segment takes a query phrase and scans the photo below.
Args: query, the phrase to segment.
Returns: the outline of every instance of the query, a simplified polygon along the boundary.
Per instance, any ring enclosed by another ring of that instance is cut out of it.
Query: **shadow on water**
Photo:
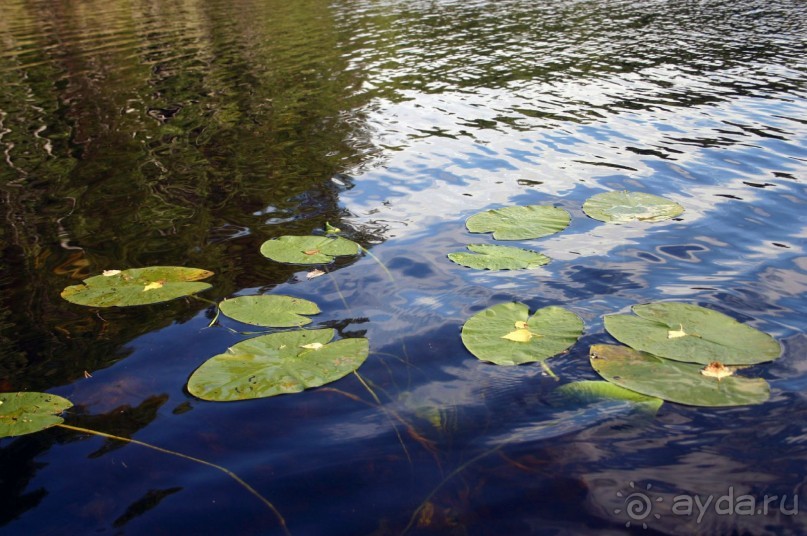
[[[0,22],[0,391],[37,390],[59,393],[75,403],[67,422],[173,449],[232,469],[273,502],[297,534],[502,534],[648,531],[660,533],[802,533],[805,525],[791,510],[804,485],[805,341],[805,178],[804,4],[795,0],[683,2],[384,1],[30,2],[10,0]],[[277,517],[219,473],[131,445],[60,429],[0,440],[1,526],[11,534],[151,533],[278,534]],[[601,316],[661,298],[709,306],[773,334],[785,347],[781,359],[749,370],[772,383],[772,400],[760,406],[708,410],[666,403],[655,417],[639,414],[626,405],[565,406],[554,399],[558,385],[597,378],[587,363],[588,345],[611,341]],[[370,340],[371,356],[356,375],[302,394],[223,404],[198,401],[184,390],[187,378],[202,362],[253,335],[210,323],[221,298],[272,292],[314,300],[322,310],[311,325]],[[536,366],[498,367],[474,359],[458,338],[462,324],[475,312],[506,301],[565,306],[584,318],[585,336],[566,353],[548,361],[557,380]],[[571,213],[573,223],[560,235],[514,244],[539,249],[553,260],[529,272],[476,272],[448,262],[445,254],[491,238],[465,232],[464,219],[486,208],[528,203],[553,204]],[[198,297],[130,309],[88,309],[61,300],[60,290],[103,270],[177,264],[213,270],[212,289]],[[258,253],[262,241],[279,235],[321,233],[328,222],[373,252],[329,266],[332,277],[307,278],[309,267],[278,265]],[[682,217],[660,224],[601,225],[581,212],[590,195],[619,188],[666,195],[687,208]],[[682,514],[672,509],[678,496],[721,496],[788,497],[765,515]],[[654,506],[645,518],[628,517],[625,497],[639,490]]]

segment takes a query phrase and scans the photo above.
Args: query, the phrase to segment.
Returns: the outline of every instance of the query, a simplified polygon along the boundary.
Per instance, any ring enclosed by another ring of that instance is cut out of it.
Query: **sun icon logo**
[[[635,483],[632,480],[629,484],[630,490],[625,493],[621,490],[616,493],[617,497],[624,499],[624,511],[629,518],[625,525],[627,527],[631,527],[632,523],[638,524],[640,522],[643,529],[647,529],[650,518],[660,519],[661,515],[653,512],[654,504],[662,502],[664,498],[660,497],[652,499],[649,493],[653,485],[647,484],[644,491],[636,489]],[[618,515],[623,512],[623,508],[616,508],[613,513]]]

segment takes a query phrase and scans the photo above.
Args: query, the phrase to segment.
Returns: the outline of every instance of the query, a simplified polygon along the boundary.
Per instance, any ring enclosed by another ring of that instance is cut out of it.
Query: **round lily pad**
[[[214,356],[200,366],[191,376],[188,382],[188,389],[191,394],[201,399],[213,401],[231,401],[260,398],[298,392],[335,381],[356,370],[367,358],[370,344],[366,338],[351,338],[330,342],[335,333],[333,329],[315,330],[300,330],[268,334],[241,342],[228,349],[226,353]]]
[[[568,226],[571,218],[569,213],[562,209],[550,206],[530,205],[528,206],[513,206],[490,210],[475,214],[466,220],[466,228],[473,233],[487,233],[492,232],[495,240],[522,240],[542,237],[560,232]]]
[[[336,256],[348,256],[357,255],[359,251],[359,244],[341,237],[319,236],[295,236],[287,235],[268,240],[262,244],[260,250],[261,254],[270,259],[279,262],[293,264],[326,264],[332,262]]]
[[[659,302],[633,306],[632,311],[637,315],[606,315],[604,319],[605,328],[615,339],[635,349],[673,360],[705,364],[715,361],[728,365],[747,365],[770,361],[779,357],[781,350],[779,343],[769,335],[716,311],[695,305],[677,302]]]
[[[222,314],[240,322],[265,327],[297,327],[309,324],[312,320],[302,315],[312,315],[321,312],[317,304],[311,301],[284,295],[258,295],[254,296],[242,296],[222,301],[219,305]]]
[[[0,438],[17,436],[37,432],[61,423],[63,419],[57,415],[73,406],[70,401],[57,395],[35,392],[16,392],[12,393],[0,393]]]
[[[193,294],[211,288],[210,284],[198,281],[212,276],[213,272],[196,268],[169,266],[154,266],[122,270],[107,270],[102,274],[85,279],[81,284],[67,287],[62,291],[61,296],[72,303],[88,306],[103,307],[144,305],[162,302]]]
[[[684,209],[680,204],[658,196],[641,192],[618,191],[595,194],[583,203],[583,211],[590,217],[599,221],[619,223],[639,221],[655,222],[673,218],[683,213]]]
[[[576,314],[558,306],[551,306],[540,309],[530,316],[528,307],[521,303],[511,302],[493,306],[478,313],[467,320],[462,329],[461,338],[467,349],[480,360],[487,361],[500,365],[517,365],[525,363],[543,361],[566,350],[574,344],[582,334],[583,322]]]
[[[532,250],[500,245],[472,244],[466,248],[473,253],[459,252],[454,252],[447,255],[450,260],[456,263],[470,268],[492,270],[502,270],[533,269],[547,264],[551,259],[547,256]]]
[[[758,404],[766,401],[769,397],[769,385],[764,379],[743,377],[735,375],[719,378],[704,373],[705,367],[697,364],[674,361],[622,346],[610,345],[592,345],[590,353],[590,362],[595,371],[608,381],[625,388],[646,395],[681,404],[696,406],[732,406]]]

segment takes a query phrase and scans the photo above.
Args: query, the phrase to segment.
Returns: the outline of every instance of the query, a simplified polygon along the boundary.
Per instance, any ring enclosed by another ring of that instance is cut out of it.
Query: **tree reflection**
[[[217,272],[214,299],[243,287],[273,285],[287,280],[294,268],[273,266],[258,254],[261,241],[282,234],[306,234],[344,216],[337,198],[348,184],[332,182],[330,177],[362,165],[372,154],[354,90],[363,83],[361,70],[349,69],[337,46],[341,38],[326,2],[311,0],[302,2],[242,2],[235,12],[229,4],[185,1],[142,2],[130,8],[118,2],[49,3],[36,2],[10,6],[18,24],[0,25],[5,55],[0,56],[0,81],[7,90],[0,98],[1,146],[9,165],[1,171],[2,233],[0,320],[0,372],[11,389],[47,388],[73,379],[122,358],[121,343],[173,321],[187,319],[200,310],[199,302],[183,302],[125,315],[126,323],[106,321],[120,314],[79,309],[59,299],[61,288],[104,270],[161,264],[199,266]]]

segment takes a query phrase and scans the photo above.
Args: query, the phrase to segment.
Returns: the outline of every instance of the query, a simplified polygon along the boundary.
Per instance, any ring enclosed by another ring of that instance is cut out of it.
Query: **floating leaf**
[[[17,436],[37,432],[61,423],[63,419],[57,415],[73,406],[70,401],[57,395],[35,392],[16,392],[12,393],[0,393],[0,438]]]
[[[204,363],[192,374],[188,382],[188,392],[199,398],[215,401],[230,401],[259,398],[295,392],[329,383],[341,378],[357,369],[368,356],[369,344],[367,338],[351,338],[330,342],[336,332],[332,329],[289,331],[265,335],[241,342],[228,349],[226,353],[215,356]]]
[[[485,233],[492,232],[495,239],[502,240],[520,240],[531,239],[546,236],[560,232],[568,226],[571,218],[568,212],[562,209],[550,206],[531,205],[527,206],[513,206],[490,210],[472,215],[466,222],[467,229],[473,233]]]
[[[260,250],[261,254],[270,259],[279,262],[294,264],[326,264],[331,262],[338,256],[358,255],[359,249],[358,243],[340,237],[318,236],[293,236],[288,235],[268,240],[262,244]]]
[[[622,387],[646,395],[677,403],[696,406],[732,406],[764,403],[769,397],[769,385],[764,379],[735,376],[727,377],[719,380],[702,375],[701,367],[696,364],[679,362],[661,358],[651,354],[622,346],[610,345],[592,345],[590,361],[593,368],[606,380]]]
[[[662,401],[654,397],[647,396],[606,381],[596,381],[586,380],[566,384],[558,388],[557,392],[566,396],[573,397],[588,401],[603,400],[621,400],[635,402]]]
[[[729,365],[749,365],[777,359],[781,352],[780,344],[769,335],[716,311],[695,305],[676,302],[659,302],[632,306],[635,315],[606,315],[604,321],[606,330],[619,341],[635,349],[673,360],[705,364],[716,361]]]
[[[449,253],[448,258],[454,262],[463,266],[476,269],[499,270],[533,269],[547,264],[551,259],[547,256],[532,250],[500,245],[472,244],[466,248],[474,253],[458,252]]]
[[[663,400],[652,396],[647,396],[606,381],[593,381],[587,380],[566,384],[555,390],[556,394],[564,398],[576,400],[585,403],[594,403],[604,401],[625,401],[635,403],[655,414],[663,403]]]
[[[199,292],[211,288],[210,284],[197,281],[213,276],[213,272],[196,268],[168,266],[155,266],[123,270],[107,270],[103,274],[85,279],[81,284],[67,287],[62,291],[61,296],[72,303],[89,306],[102,307],[143,305],[167,301]]]
[[[256,296],[242,296],[222,301],[219,305],[222,314],[240,322],[265,327],[299,327],[310,323],[311,319],[300,315],[312,315],[321,312],[316,303],[308,300],[282,295],[258,295]]]
[[[467,349],[479,359],[501,365],[516,365],[525,363],[542,361],[560,353],[569,348],[582,335],[583,325],[582,320],[575,314],[561,307],[551,306],[540,309],[530,317],[528,307],[521,303],[504,303],[486,309],[476,314],[467,320],[462,329],[462,340]],[[524,326],[516,329],[514,334],[513,326]],[[526,331],[530,337],[525,336],[521,331]]]
[[[326,272],[323,271],[318,269],[315,269],[309,272],[308,272],[306,276],[308,280],[325,275]]]
[[[594,195],[584,202],[583,211],[590,217],[599,221],[619,223],[638,221],[656,222],[676,217],[683,213],[684,209],[681,205],[665,198],[641,192],[613,191]]]

